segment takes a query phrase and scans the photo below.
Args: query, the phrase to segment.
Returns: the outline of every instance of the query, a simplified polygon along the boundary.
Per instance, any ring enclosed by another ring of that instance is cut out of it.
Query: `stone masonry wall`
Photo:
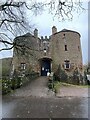
[[[58,65],[61,64],[62,69],[63,68],[64,62],[65,60],[69,60],[70,62],[71,67],[70,68],[69,72],[68,72],[69,74],[72,73],[73,69],[74,70],[77,66],[79,70],[82,74],[82,69],[80,68],[82,64],[82,57],[81,48],[80,39],[80,35],[78,33],[74,32],[61,32],[54,34],[51,36],[51,41],[50,39],[51,43],[51,56],[53,60],[53,65],[52,63],[53,67],[52,65],[54,71],[56,70]],[[65,45],[67,45],[67,51],[65,51]],[[64,40],[64,36],[65,34],[65,38]]]
[[[52,30],[52,34],[47,40],[47,37],[43,38],[44,37],[38,38],[38,32],[37,28],[34,32],[35,35],[30,35],[32,34],[28,33],[22,36],[15,38],[16,43],[19,44],[25,44],[26,48],[25,53],[25,55],[22,55],[20,51],[17,54],[16,48],[14,48],[13,55],[13,62],[14,68],[12,69],[20,70],[20,65],[21,63],[25,63],[26,65],[26,69],[29,71],[33,71],[41,73],[40,72],[40,64],[39,59],[44,57],[51,58],[52,60],[52,71],[54,72],[58,69],[59,63],[61,66],[63,70],[64,68],[64,62],[65,60],[69,60],[70,62],[70,69],[65,71],[70,75],[71,75],[76,68],[78,69],[81,74],[83,74],[82,63],[82,56],[80,38],[80,34],[74,31],[68,30],[65,29],[59,32],[58,33],[56,27],[53,27]],[[46,42],[48,46],[48,49],[46,51],[46,55],[44,52],[44,43]],[[65,45],[67,45],[67,51],[65,51]]]

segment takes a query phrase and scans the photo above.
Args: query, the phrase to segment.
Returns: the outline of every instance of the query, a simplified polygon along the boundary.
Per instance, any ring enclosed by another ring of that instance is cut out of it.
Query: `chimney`
[[[38,37],[38,30],[36,28],[34,31],[34,36],[37,37]]]
[[[53,26],[52,29],[52,34],[53,34],[57,33],[57,29],[56,26]]]

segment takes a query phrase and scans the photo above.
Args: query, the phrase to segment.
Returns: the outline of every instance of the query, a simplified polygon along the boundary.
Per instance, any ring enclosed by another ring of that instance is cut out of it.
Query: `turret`
[[[56,26],[53,26],[52,29],[52,34],[53,34],[57,33],[57,29]]]
[[[38,30],[36,28],[34,31],[34,36],[37,37],[38,37]]]

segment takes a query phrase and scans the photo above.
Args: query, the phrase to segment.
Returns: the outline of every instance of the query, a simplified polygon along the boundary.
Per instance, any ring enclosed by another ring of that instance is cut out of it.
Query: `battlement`
[[[49,39],[46,35],[45,37],[41,36],[41,40],[44,41],[49,41],[50,36]]]

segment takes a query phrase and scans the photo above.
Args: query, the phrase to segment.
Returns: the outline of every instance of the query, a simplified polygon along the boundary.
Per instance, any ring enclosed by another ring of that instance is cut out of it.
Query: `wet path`
[[[2,117],[5,118],[88,118],[88,108],[90,108],[90,105],[88,104],[88,100],[90,100],[90,98],[84,97],[74,97],[76,96],[70,97],[71,96],[63,97],[59,97],[61,98],[55,97],[54,92],[48,91],[47,84],[47,77],[41,77],[35,80],[30,83],[29,83],[25,86],[20,88],[20,89],[15,90],[15,92],[9,95],[5,96],[3,96],[2,105]],[[64,90],[66,90],[65,88]],[[71,89],[70,90],[71,92]]]
[[[50,91],[49,90],[47,86],[48,81],[47,77],[40,77],[34,80],[29,83],[27,83],[29,84],[25,86],[20,88],[21,89],[14,90],[16,91],[9,96],[19,96],[23,97],[27,96],[40,97],[50,97],[54,96],[54,92]]]
[[[3,101],[3,108],[2,113],[3,111],[3,117],[6,118],[88,118],[88,99],[86,98],[72,98],[74,97],[70,98],[42,98],[36,97],[38,98],[32,97],[26,97],[20,98],[22,97],[15,98],[11,97],[13,98],[4,98]]]

